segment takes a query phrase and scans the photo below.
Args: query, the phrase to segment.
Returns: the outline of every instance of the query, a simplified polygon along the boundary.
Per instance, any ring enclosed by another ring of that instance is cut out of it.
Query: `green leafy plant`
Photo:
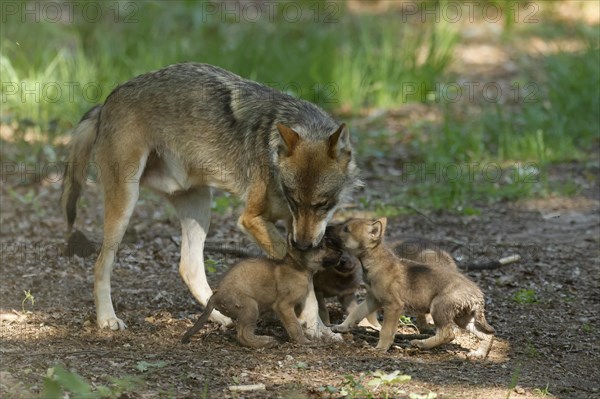
[[[395,397],[405,392],[399,390],[396,385],[405,383],[410,381],[412,377],[409,375],[402,374],[397,370],[389,374],[379,370],[371,373],[373,378],[366,384],[370,387],[373,387],[374,390],[378,390],[381,388],[384,398]]]
[[[97,385],[93,386],[87,381],[76,373],[71,372],[60,366],[55,366],[48,369],[44,381],[43,391],[39,399],[58,399],[68,397],[83,399],[112,398],[118,398],[124,393],[131,392],[139,386],[142,382],[139,378],[128,376],[121,378],[112,378],[110,386],[102,385]]]
[[[224,195],[214,198],[212,206],[212,210],[217,213],[221,215],[224,215],[231,209],[232,205],[232,197],[231,197],[227,195]]]
[[[35,297],[31,294],[30,290],[23,290],[25,297],[22,301],[22,309],[24,314],[25,312],[25,306],[27,302],[30,302],[32,309],[35,303]]]
[[[214,273],[217,271],[217,267],[219,264],[219,262],[211,258],[207,258],[205,261],[205,265],[206,271],[210,273]]]
[[[135,367],[138,371],[143,372],[147,372],[149,369],[154,368],[162,368],[166,366],[168,362],[162,361],[152,362],[140,361],[138,361]]]
[[[8,191],[10,196],[14,198],[22,204],[27,206],[31,206],[36,214],[40,215],[44,215],[44,211],[41,206],[38,197],[36,193],[33,189],[29,189],[26,193],[22,195],[17,192],[10,187]]]
[[[329,394],[330,397],[333,397],[331,396],[340,392],[340,391],[337,387],[330,385],[325,385],[327,386],[322,386],[318,388],[318,391],[321,392]]]
[[[538,299],[536,293],[533,289],[522,289],[518,291],[517,291],[513,297],[514,301],[520,304],[530,304],[538,302]]]
[[[357,378],[350,374],[345,375],[342,384],[340,391],[340,395],[352,399],[369,399],[373,398],[373,394],[369,390],[364,384],[365,375],[361,373]]]
[[[308,368],[308,364],[306,362],[298,361],[292,366],[295,368],[300,370],[304,370]]]
[[[414,324],[412,320],[409,316],[403,316],[405,315],[401,316],[400,315],[399,321],[401,325],[414,328],[415,330],[419,332],[419,331],[418,327]]]
[[[540,389],[541,388],[536,388],[533,390],[534,394],[541,397],[545,397],[549,395],[553,395],[549,392],[549,383],[547,383],[545,387],[546,388]]]

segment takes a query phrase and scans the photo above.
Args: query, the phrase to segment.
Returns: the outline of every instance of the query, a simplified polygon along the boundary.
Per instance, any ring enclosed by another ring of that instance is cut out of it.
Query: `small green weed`
[[[522,289],[518,291],[517,291],[513,297],[514,301],[520,304],[530,304],[538,302],[538,299],[536,293],[533,289]]]
[[[396,397],[405,394],[405,392],[400,390],[396,385],[406,383],[410,381],[412,377],[409,375],[402,374],[397,370],[389,374],[378,370],[371,373],[373,378],[366,384],[375,391],[381,390],[384,398]]]
[[[514,389],[517,385],[519,380],[522,369],[522,364],[518,364],[517,367],[511,376],[511,380],[509,386],[509,388],[507,394],[506,399],[509,399]]]
[[[545,387],[546,388],[541,389],[539,388],[535,388],[533,391],[536,396],[545,397],[549,395],[552,395],[549,390],[549,383],[547,383]]]
[[[21,195],[16,191],[11,188],[8,189],[9,195],[18,201],[23,205],[29,206],[33,208],[34,212],[38,215],[43,216],[45,213],[40,204],[39,199],[37,193],[33,189],[29,189],[25,194]]]
[[[329,397],[332,397],[334,395],[339,393],[340,391],[337,387],[330,385],[325,385],[327,386],[322,386],[318,388],[318,391],[321,392],[329,394]]]
[[[207,258],[206,260],[205,258],[205,268],[207,272],[212,273],[216,273],[217,271],[217,267],[219,264],[219,262],[211,258]]]
[[[25,306],[28,301],[33,309],[35,302],[35,297],[31,294],[30,290],[24,290],[23,292],[25,296],[25,297],[22,301],[22,310],[24,314],[26,312],[25,307]]]
[[[407,395],[406,391],[402,390],[399,386],[408,382],[412,379],[410,375],[402,374],[397,370],[390,373],[386,373],[382,371],[378,370],[365,375],[363,372],[357,378],[349,374],[344,376],[344,380],[339,391],[340,396],[351,398],[372,398],[377,397],[386,398],[393,398]],[[322,386],[321,392],[337,393],[336,391]],[[432,394],[435,396],[422,396],[431,399],[435,398],[438,395]]]
[[[304,370],[308,369],[308,365],[307,363],[302,361],[297,361],[292,367],[300,370]]]
[[[401,325],[414,328],[415,330],[419,331],[418,327],[413,323],[412,319],[408,316],[402,315],[404,316],[400,316],[399,321]]]
[[[364,384],[365,380],[365,376],[361,373],[357,378],[350,374],[345,375],[342,383],[342,387],[340,390],[340,395],[352,399],[369,399],[374,398],[372,394],[369,390]]]
[[[138,371],[142,372],[146,372],[150,369],[155,368],[162,368],[166,366],[168,362],[162,361],[154,362],[138,361],[135,367]]]
[[[228,213],[234,205],[234,201],[232,197],[227,194],[223,194],[214,198],[211,209],[220,215],[224,215]]]
[[[533,343],[529,340],[528,341],[526,347],[526,352],[525,350],[526,355],[530,358],[535,358],[539,357],[539,352]]]
[[[118,398],[124,393],[134,391],[138,386],[142,384],[142,380],[136,377],[128,376],[121,378],[112,378],[109,386],[103,385],[95,385],[94,387],[87,381],[76,373],[67,370],[60,366],[55,366],[48,369],[44,382],[44,386],[40,399],[59,398],[71,397],[85,399],[108,398]]]

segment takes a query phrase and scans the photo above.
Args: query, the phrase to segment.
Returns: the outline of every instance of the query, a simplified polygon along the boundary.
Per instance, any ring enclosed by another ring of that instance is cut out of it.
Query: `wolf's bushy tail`
[[[214,304],[215,300],[215,293],[209,300],[204,311],[196,322],[184,335],[181,340],[183,344],[189,343],[191,337],[199,331],[205,325],[209,318],[212,312],[215,308]]]
[[[86,178],[86,174],[88,163],[91,157],[94,142],[96,137],[97,128],[101,107],[102,106],[98,105],[91,109],[83,116],[78,125],[73,132],[73,136],[69,146],[69,152],[65,167],[60,204],[67,218],[69,232],[72,228],[76,217],[76,205]]]

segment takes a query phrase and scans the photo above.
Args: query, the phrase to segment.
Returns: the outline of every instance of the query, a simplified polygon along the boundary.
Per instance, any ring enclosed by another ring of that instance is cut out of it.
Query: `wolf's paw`
[[[120,319],[115,316],[111,317],[100,319],[100,317],[97,321],[97,323],[100,329],[107,329],[115,331],[120,330],[125,330],[127,327],[125,323]]]

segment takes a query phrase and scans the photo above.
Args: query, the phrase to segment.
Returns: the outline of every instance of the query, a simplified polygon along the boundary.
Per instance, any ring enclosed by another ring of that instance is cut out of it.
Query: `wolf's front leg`
[[[271,214],[272,201],[269,197],[267,183],[261,180],[253,182],[248,191],[245,208],[238,220],[238,228],[250,236],[270,258],[277,259],[282,259],[286,256],[287,248],[286,241],[279,232],[273,222],[266,217]]]
[[[333,331],[345,332],[369,315],[377,310],[380,306],[379,302],[375,298],[370,295],[367,295],[366,299],[360,304],[353,309],[346,318],[342,324],[333,327]]]
[[[342,341],[343,340],[340,334],[335,333],[323,323],[319,316],[318,304],[313,285],[311,283],[308,296],[299,318],[300,322],[305,326],[305,332],[307,336],[314,340]]]

